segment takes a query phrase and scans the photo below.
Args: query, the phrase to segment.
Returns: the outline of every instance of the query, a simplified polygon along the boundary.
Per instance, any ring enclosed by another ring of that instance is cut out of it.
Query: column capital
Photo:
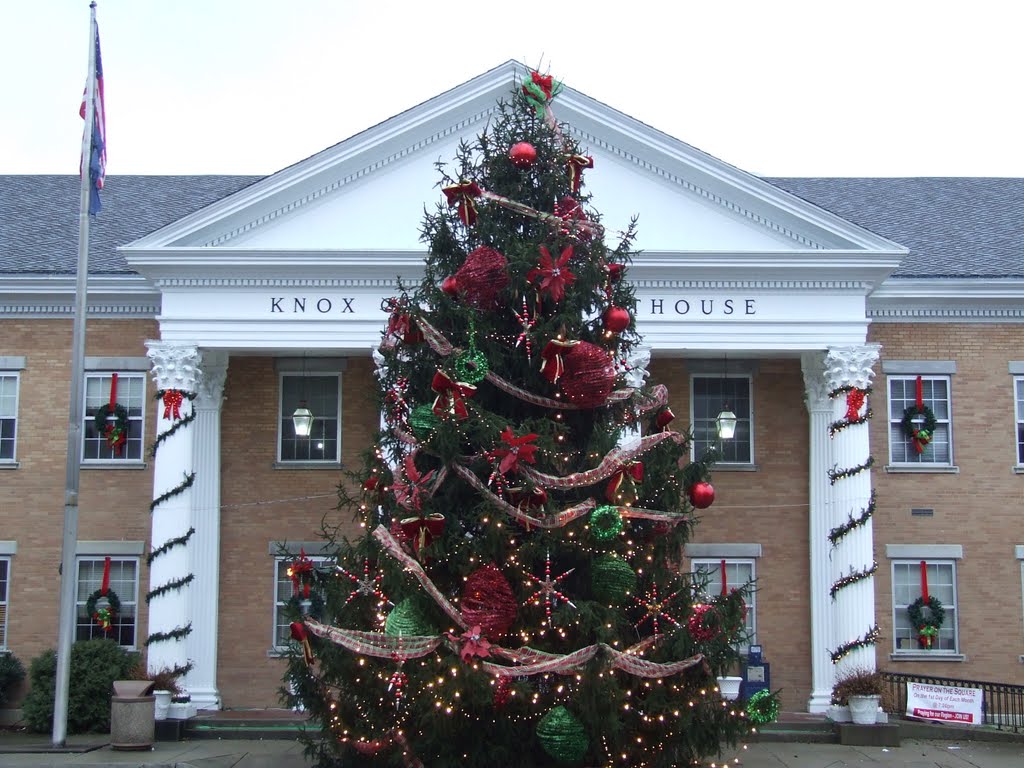
[[[801,353],[801,367],[803,375],[805,390],[805,403],[809,413],[813,413],[817,411],[826,411],[831,412],[832,406],[828,396],[830,391],[825,375],[825,353],[820,351]]]
[[[196,392],[200,369],[201,358],[198,348],[193,345],[184,345],[152,340],[146,342],[148,356],[152,365],[152,377],[159,390],[175,389],[192,393]]]
[[[201,375],[198,380],[197,398],[195,402],[196,408],[213,409],[219,409],[222,403],[228,364],[228,353],[221,350],[201,350]]]
[[[865,344],[861,345],[829,348],[825,354],[825,375],[830,391],[846,386],[851,386],[865,390],[871,383],[874,374],[873,367],[878,360],[881,344]]]

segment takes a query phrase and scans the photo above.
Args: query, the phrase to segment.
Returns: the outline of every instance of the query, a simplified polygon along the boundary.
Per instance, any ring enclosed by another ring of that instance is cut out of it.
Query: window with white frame
[[[1017,447],[1017,463],[1024,466],[1024,377],[1019,376],[1014,378],[1015,394],[1016,439]]]
[[[138,581],[139,560],[135,557],[111,557],[109,583],[109,590],[115,593],[120,606],[107,632],[94,617],[87,614],[86,606],[90,596],[102,588],[106,557],[78,557],[77,562],[76,623],[76,640],[86,640],[94,638],[107,638],[115,640],[120,645],[131,648],[136,648]]]
[[[15,372],[0,372],[0,463],[12,463],[16,461],[16,445],[19,383],[19,375]]]
[[[691,379],[691,422],[693,426],[692,455],[698,460],[710,449],[718,449],[720,463],[749,464],[753,463],[751,377],[745,374],[733,375],[712,375],[694,374]],[[719,439],[716,418],[724,410],[730,411],[736,415],[735,435],[729,439]]]
[[[921,375],[921,387],[922,401],[934,414],[936,425],[929,441],[919,452],[915,440],[905,434],[902,424],[906,409],[917,404],[917,375],[888,375],[890,435],[890,464],[952,465],[952,428],[950,389],[950,377],[941,375]]]
[[[893,608],[893,635],[896,654],[925,652],[933,654],[958,652],[956,565],[955,559],[937,559],[911,560],[893,559],[892,564]],[[929,596],[938,600],[941,604],[944,614],[942,625],[933,639],[931,649],[924,648],[919,639],[919,628],[912,626],[907,608],[924,594],[925,587]],[[921,562],[926,563],[923,574]]]
[[[725,562],[726,591],[743,588],[755,580],[756,572],[754,559],[719,558],[715,559],[691,559],[691,567],[696,576],[697,583],[703,584],[703,594],[700,599],[710,600],[723,593],[722,563]],[[745,653],[749,644],[756,644],[756,607],[755,594],[753,590],[744,597],[747,608],[745,622],[745,631],[746,637],[741,649]]]
[[[290,602],[299,601],[300,596],[296,595],[295,586],[288,572],[290,565],[299,557],[297,552],[295,555],[275,557],[275,575],[273,621],[273,647],[279,649],[286,648],[291,637],[288,606]],[[333,560],[322,556],[309,556],[308,558],[318,571],[330,570],[333,566]]]
[[[85,412],[83,430],[83,462],[141,461],[143,457],[144,426],[146,409],[146,392],[145,373],[119,373],[116,382],[116,389],[112,390],[113,377],[110,373],[102,374],[87,374],[85,381]],[[111,412],[107,421],[108,425],[116,425],[116,409],[109,408],[112,398],[116,404],[124,408],[127,422],[127,429],[123,445],[112,445],[107,438],[106,430],[98,430],[95,421],[97,412],[106,405]]]
[[[321,373],[307,375],[282,373],[280,377],[280,411],[278,457],[280,462],[325,462],[336,463],[340,461],[341,424],[340,413],[341,391],[341,377],[337,374],[326,375]],[[292,415],[300,408],[305,408],[311,413],[313,421],[308,436],[297,435]]]
[[[10,566],[12,560],[8,557],[0,557],[0,649],[6,649],[7,645],[7,621],[9,594]]]

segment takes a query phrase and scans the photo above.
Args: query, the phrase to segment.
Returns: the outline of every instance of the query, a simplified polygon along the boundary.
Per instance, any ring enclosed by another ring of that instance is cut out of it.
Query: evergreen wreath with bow
[[[106,404],[99,407],[94,417],[95,428],[98,434],[104,436],[109,447],[117,449],[126,441],[129,424],[129,415],[126,407],[118,403]],[[107,421],[112,414],[115,418],[112,424]]]
[[[121,604],[118,596],[113,590],[100,588],[88,596],[86,603],[86,614],[94,620],[105,632],[109,632],[113,623],[120,614]],[[108,605],[97,608],[100,599],[105,599]]]
[[[908,616],[912,626],[918,634],[918,639],[922,647],[930,649],[942,626],[945,616],[945,611],[940,601],[935,596],[929,596],[926,600],[923,596],[918,598],[907,607]],[[929,614],[927,619],[924,614],[924,607],[928,608]]]
[[[937,423],[934,412],[923,402],[922,383],[922,377],[918,375],[916,383],[916,402],[905,409],[901,425],[903,434],[911,440],[917,453],[922,454],[925,448],[932,440]]]

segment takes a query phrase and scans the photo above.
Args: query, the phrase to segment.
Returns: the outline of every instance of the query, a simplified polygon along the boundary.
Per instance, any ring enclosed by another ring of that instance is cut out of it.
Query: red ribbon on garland
[[[575,155],[571,155],[567,160],[570,183],[572,194],[575,195],[579,193],[582,180],[582,171],[585,169],[592,169],[594,166],[593,158],[589,156]]]
[[[164,406],[163,419],[181,420],[180,407],[184,399],[182,392],[176,389],[165,390],[162,399]]]
[[[932,436],[927,430],[923,429],[913,428],[912,441],[915,449],[918,454],[923,453],[927,445],[931,442]],[[922,376],[918,375],[916,381],[916,407],[919,414],[924,414],[923,385]]]
[[[105,560],[100,593],[105,596],[109,593],[110,578],[111,557],[107,556]]]
[[[469,181],[463,181],[459,183],[442,189],[449,206],[456,206],[459,217],[463,224],[468,227],[475,224],[477,217],[476,198],[481,196],[482,191],[477,183]]]
[[[721,592],[721,596],[725,597],[728,596],[728,581],[727,577],[726,560],[721,558],[720,564],[722,585]]]
[[[115,371],[111,376],[111,383],[109,405],[109,410],[108,422],[106,426],[104,436],[109,447],[113,449],[115,455],[120,456],[122,452],[122,447],[125,442],[125,434],[123,429],[119,429],[116,421],[117,387],[118,375]],[[114,422],[109,421],[111,416],[116,417]]]
[[[623,484],[627,477],[631,479],[634,483],[638,483],[642,482],[644,474],[643,462],[635,461],[637,462],[629,462],[621,466],[617,472],[613,475],[606,489],[606,496],[607,500],[613,503],[617,503],[617,496]]]
[[[930,600],[928,589],[927,572],[927,562],[921,559],[920,564],[921,590],[923,603],[927,606]],[[927,624],[917,628],[920,642],[926,648],[931,648],[936,633],[926,631],[932,626]],[[917,381],[920,388],[920,376]]]

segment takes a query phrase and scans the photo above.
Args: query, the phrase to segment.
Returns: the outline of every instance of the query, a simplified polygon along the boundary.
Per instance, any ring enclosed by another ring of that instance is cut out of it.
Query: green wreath
[[[780,707],[778,693],[764,689],[756,692],[750,697],[746,705],[747,719],[756,724],[763,724],[775,721],[779,717]]]
[[[113,448],[121,445],[126,441],[129,424],[129,416],[127,408],[116,402],[112,408],[108,403],[103,405],[95,412],[94,423],[98,435],[106,438],[108,445]],[[116,420],[108,433],[108,419],[112,412]]]
[[[919,642],[924,647],[930,649],[942,626],[945,616],[945,611],[940,601],[935,596],[929,596],[927,603],[923,597],[919,597],[907,607],[907,613],[912,626],[917,633]],[[930,617],[926,619],[923,612],[925,605],[930,610]]]
[[[85,605],[87,615],[103,628],[105,632],[109,631],[115,619],[120,615],[121,605],[119,598],[113,590],[109,589],[105,593],[98,589],[88,597]],[[108,606],[97,610],[97,603],[104,598],[108,601]]]
[[[905,409],[901,425],[902,430],[907,439],[913,440],[916,444],[920,444],[919,454],[923,449],[932,439],[937,423],[934,413],[927,405],[917,406],[917,404],[912,404]],[[918,428],[915,421],[915,417],[924,417],[923,427]]]

